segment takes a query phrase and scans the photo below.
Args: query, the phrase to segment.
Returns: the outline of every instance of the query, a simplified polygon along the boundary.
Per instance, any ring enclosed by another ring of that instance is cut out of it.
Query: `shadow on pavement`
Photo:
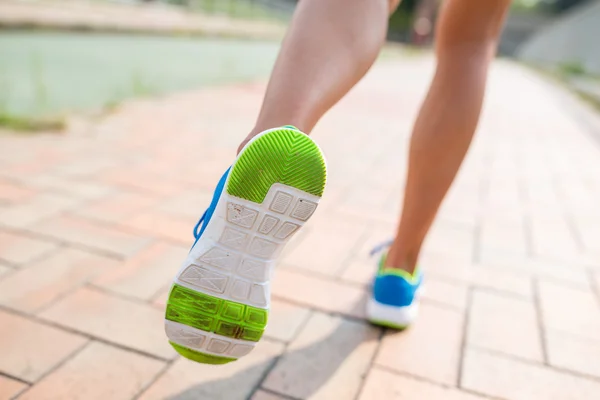
[[[368,326],[366,322],[318,313],[312,313],[299,335],[302,336],[305,330],[309,331],[308,335],[313,337],[321,324],[324,330],[332,329],[332,325],[336,325],[325,337],[299,349],[287,351],[279,357],[254,365],[226,378],[219,380],[215,380],[191,387],[180,393],[170,397],[169,400],[195,400],[199,399],[224,400],[249,399],[249,394],[240,397],[232,393],[232,389],[241,383],[246,382],[253,376],[265,376],[270,373],[277,376],[274,382],[294,398],[309,398],[323,387],[337,371],[350,354],[361,344],[379,340],[383,331],[379,328]],[[353,306],[353,312],[364,305],[364,298]]]

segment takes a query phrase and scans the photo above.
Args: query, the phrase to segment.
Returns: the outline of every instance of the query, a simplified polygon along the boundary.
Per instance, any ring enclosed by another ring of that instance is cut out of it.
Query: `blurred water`
[[[125,98],[158,94],[216,84],[251,80],[267,76],[274,62],[279,43],[273,42],[209,38],[164,37],[120,34],[101,34],[42,32],[2,32],[0,36],[0,111],[18,115],[42,115],[60,113],[65,111],[97,108],[117,103]]]

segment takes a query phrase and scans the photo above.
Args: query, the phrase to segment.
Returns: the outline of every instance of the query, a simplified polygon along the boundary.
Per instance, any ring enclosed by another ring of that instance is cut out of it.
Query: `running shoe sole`
[[[399,330],[403,330],[409,327],[416,318],[419,310],[419,302],[417,301],[410,305],[402,307],[392,306],[380,303],[371,298],[367,303],[367,318],[371,324]]]
[[[270,304],[270,281],[276,259],[288,241],[313,214],[323,193],[326,181],[326,163],[320,148],[306,135],[296,130],[285,127],[263,132],[251,140],[240,153],[231,168],[223,191],[211,219],[176,276],[167,303],[165,327],[170,343],[183,356],[200,363],[223,364],[233,361],[249,353],[262,336],[267,324]]]

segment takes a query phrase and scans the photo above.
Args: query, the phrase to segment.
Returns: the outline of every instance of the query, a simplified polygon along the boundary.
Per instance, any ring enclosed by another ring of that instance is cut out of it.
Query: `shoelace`
[[[206,210],[195,226],[193,232],[195,239],[198,239],[200,235],[200,229],[205,218],[208,210]]]
[[[380,253],[391,246],[393,243],[393,239],[391,239],[377,245],[370,251],[369,256],[374,256]]]

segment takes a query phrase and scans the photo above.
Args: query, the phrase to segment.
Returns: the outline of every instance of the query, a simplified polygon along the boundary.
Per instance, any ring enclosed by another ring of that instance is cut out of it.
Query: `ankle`
[[[408,272],[409,274],[413,274],[417,268],[417,264],[418,254],[402,252],[398,251],[392,246],[389,251],[386,257],[385,262],[385,268],[394,269],[399,269]]]
[[[412,275],[416,271],[417,267],[416,264],[410,264],[405,262],[400,264],[395,263],[391,263],[388,261],[385,266],[386,269],[396,269],[404,271]]]

